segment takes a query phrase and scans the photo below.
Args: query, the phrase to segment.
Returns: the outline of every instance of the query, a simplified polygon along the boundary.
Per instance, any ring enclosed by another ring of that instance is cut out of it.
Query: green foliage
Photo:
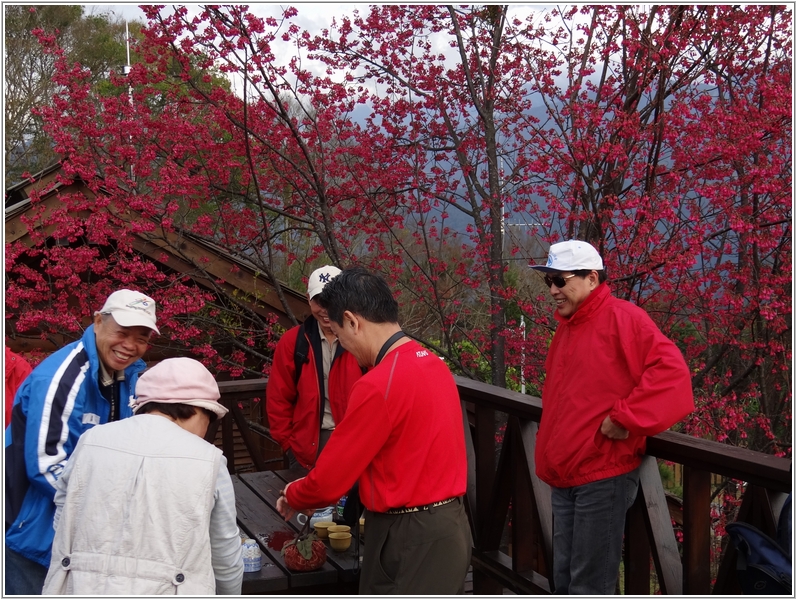
[[[55,58],[44,51],[33,31],[38,30],[54,35],[69,64],[78,64],[90,73],[90,81],[101,89],[106,85],[109,72],[113,69],[121,71],[126,59],[124,23],[108,14],[85,15],[83,7],[78,5],[4,5],[5,16],[4,44],[5,142],[5,174],[7,183],[17,182],[25,171],[34,173],[50,165],[58,158],[53,151],[51,137],[44,132],[42,120],[34,111],[50,103],[56,91],[53,76],[55,72]]]
[[[453,349],[459,363],[467,369],[466,373],[462,373],[460,368],[455,365],[448,364],[453,372],[467,375],[480,381],[490,381],[491,374],[490,365],[488,359],[482,351],[477,348],[475,344],[468,340],[464,340],[455,343]]]
[[[490,381],[491,375],[491,369],[488,357],[478,349],[474,343],[468,340],[463,340],[453,343],[453,359],[443,357],[446,363],[453,373],[482,381]],[[520,392],[521,388],[520,365],[508,365],[506,388],[513,391]],[[542,390],[542,381],[526,381],[526,394],[539,397]],[[434,342],[431,349],[437,351],[434,347],[438,343]]]
[[[682,486],[676,482],[675,473],[674,468],[663,461],[658,461],[658,467],[663,486],[665,491],[678,497],[683,498],[683,490]]]

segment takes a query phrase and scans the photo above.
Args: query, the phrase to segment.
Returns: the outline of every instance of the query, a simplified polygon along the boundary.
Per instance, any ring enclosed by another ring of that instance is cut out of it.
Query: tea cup
[[[350,533],[351,528],[347,525],[332,524],[328,528],[328,533],[340,532],[345,533]]]
[[[317,535],[319,539],[326,539],[329,532],[329,528],[335,526],[334,521],[317,521],[313,526]]]
[[[350,547],[352,535],[348,532],[330,532],[328,535],[329,542],[333,550],[341,552],[346,550]]]

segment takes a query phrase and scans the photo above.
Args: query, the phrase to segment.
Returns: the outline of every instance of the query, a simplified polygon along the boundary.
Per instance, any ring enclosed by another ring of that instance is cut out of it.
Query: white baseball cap
[[[332,265],[328,265],[319,268],[312,272],[308,281],[308,297],[311,299],[323,291],[324,286],[342,271],[338,268]]]
[[[554,272],[571,272],[579,270],[604,270],[603,261],[596,249],[590,244],[584,241],[576,240],[570,240],[551,245],[546,265],[530,265],[530,268],[547,273]]]
[[[111,294],[100,311],[95,312],[95,314],[110,314],[117,323],[124,327],[144,326],[158,333],[160,333],[156,325],[156,303],[152,298],[140,292],[127,289],[121,289]]]

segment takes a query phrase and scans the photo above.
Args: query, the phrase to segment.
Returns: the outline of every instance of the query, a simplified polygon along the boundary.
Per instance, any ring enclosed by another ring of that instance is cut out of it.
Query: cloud
[[[252,3],[248,5],[250,12],[262,18],[270,17],[281,18],[283,10],[290,6],[294,6],[299,14],[291,21],[311,34],[319,33],[324,29],[329,29],[334,18],[339,23],[342,16],[352,16],[355,9],[367,10],[369,5],[365,4],[307,3]],[[115,5],[93,4],[83,5],[85,14],[112,14],[124,19],[146,23],[147,19],[137,4],[119,4]],[[277,63],[286,66],[295,53],[295,47],[278,39],[272,46]],[[173,6],[185,6],[188,10],[188,18],[198,16],[202,6],[198,4],[189,4],[171,5],[167,4],[163,10],[166,13],[170,12]],[[318,65],[319,74],[323,71],[323,67]],[[284,48],[280,49],[279,44],[284,44]]]
[[[351,16],[356,8],[363,10],[368,8],[368,4],[304,3],[252,3],[248,5],[250,12],[261,17],[273,16],[280,17],[283,10],[289,6],[294,6],[298,12],[297,18],[293,20],[296,24],[312,33],[317,33],[331,25],[333,18],[338,19],[344,16]],[[119,4],[115,5],[93,4],[83,5],[86,14],[97,14],[112,13],[122,18],[146,22],[144,14],[137,4]],[[198,15],[200,11],[200,4],[181,4],[186,7],[190,16]],[[166,4],[164,10],[168,11],[173,5]]]
[[[370,4],[350,3],[341,4],[320,2],[316,3],[256,3],[248,4],[250,12],[262,18],[271,17],[281,19],[283,11],[291,5],[297,10],[297,16],[290,21],[311,35],[319,34],[325,29],[330,29],[334,19],[339,26],[343,17],[353,17],[355,10],[365,17],[372,6]],[[83,5],[87,14],[104,14],[111,13],[119,17],[146,23],[146,19],[142,10],[136,4],[123,4],[111,5],[93,4]],[[275,57],[274,64],[286,67],[297,51],[292,42],[285,42],[279,37],[270,45]],[[433,35],[430,39],[434,53],[443,55],[452,65],[458,62],[456,49],[451,47],[449,36],[443,35]],[[539,4],[510,4],[508,16],[510,20],[514,18],[525,20],[531,13],[538,13],[551,7]],[[304,60],[302,66],[316,76],[325,76],[327,67],[320,62]],[[202,4],[176,4],[164,6],[164,14],[170,13],[175,6],[186,6],[189,18],[199,16]],[[231,79],[235,90],[241,90],[236,77],[232,75]],[[341,73],[331,77],[340,81],[345,76]]]

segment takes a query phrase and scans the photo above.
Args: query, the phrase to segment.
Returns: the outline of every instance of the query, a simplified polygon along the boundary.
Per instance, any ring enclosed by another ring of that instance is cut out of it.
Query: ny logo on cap
[[[330,282],[331,276],[329,273],[320,273],[319,275],[319,279],[320,283],[324,283],[325,284]]]

